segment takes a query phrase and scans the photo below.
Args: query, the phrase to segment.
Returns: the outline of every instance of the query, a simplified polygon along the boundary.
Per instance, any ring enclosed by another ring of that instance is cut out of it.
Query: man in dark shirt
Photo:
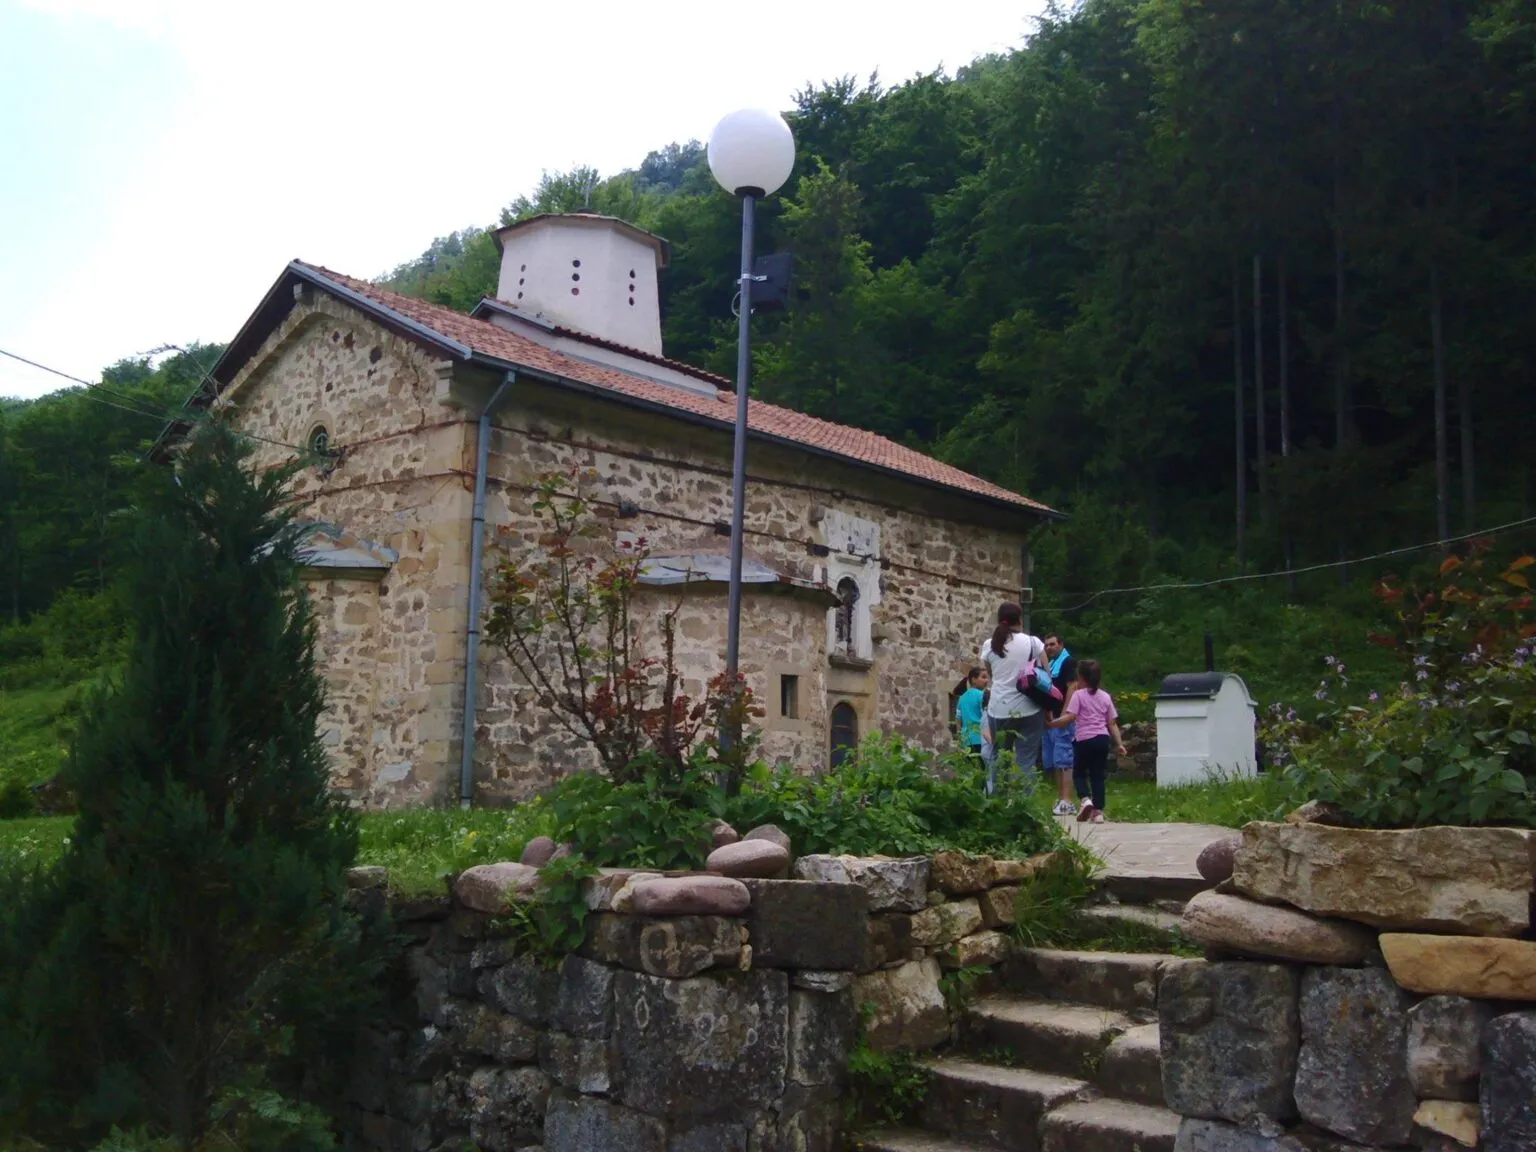
[[[1074,816],[1077,809],[1069,797],[1070,782],[1075,762],[1075,723],[1058,729],[1047,728],[1042,743],[1043,766],[1048,775],[1055,774],[1060,798],[1053,811],[1058,816]],[[1053,683],[1064,702],[1077,675],[1077,661],[1071,655],[1058,635],[1049,633],[1043,640],[1045,653]],[[1059,706],[1051,712],[1058,715],[1061,710]]]

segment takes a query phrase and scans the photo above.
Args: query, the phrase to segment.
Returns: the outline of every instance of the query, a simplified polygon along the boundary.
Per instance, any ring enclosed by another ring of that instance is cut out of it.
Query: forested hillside
[[[889,87],[844,79],[802,92],[789,112],[800,152],[794,179],[764,209],[767,248],[796,253],[798,301],[790,313],[757,320],[756,391],[764,397],[898,438],[1074,512],[1075,521],[1043,543],[1042,587],[1066,597],[1165,573],[1191,575],[1324,562],[1518,519],[1528,511],[1536,264],[1536,4],[1531,0],[1339,0],[1326,4],[1279,0],[1089,0],[1049,16],[1021,51]],[[585,206],[631,220],[672,240],[674,257],[663,284],[668,354],[732,373],[735,335],[729,312],[739,233],[736,205],[711,182],[699,144],[661,147],[636,169],[603,179],[589,169],[547,176],[535,194],[510,203],[501,220]],[[495,289],[497,254],[489,231],[472,227],[445,237],[387,278],[395,287],[465,309]]]
[[[1531,512],[1532,387],[1536,345],[1536,0],[1223,0],[1091,0],[1052,13],[1018,51],[894,85],[841,79],[802,91],[788,111],[800,150],[795,176],[760,212],[763,249],[796,253],[795,307],[756,320],[756,389],[763,397],[894,437],[1063,508],[1073,518],[1037,539],[1036,623],[1070,631],[1076,649],[1105,657],[1113,681],[1136,692],[1199,660],[1201,630],[1214,631],[1221,665],[1245,673],[1265,699],[1310,700],[1321,654],[1338,654],[1370,682],[1371,576],[1438,558],[1434,550],[1217,589],[1102,595],[1104,590],[1314,567],[1525,519]],[[138,451],[218,355],[206,346],[159,363],[129,361],[106,370],[100,386],[0,406],[0,688],[26,688],[39,715],[56,716],[63,701],[44,690],[88,673],[114,629],[114,539]],[[498,255],[489,228],[539,212],[587,207],[631,220],[670,239],[674,258],[662,281],[667,352],[726,374],[734,372],[738,206],[711,181],[700,144],[660,142],[634,171],[552,173],[493,220],[449,234],[385,278],[397,288],[466,310],[495,288]],[[44,760],[55,756],[54,733],[27,720]],[[1530,528],[1500,535],[1500,546],[1531,548]]]
[[[144,450],[201,380],[221,350],[218,346],[196,346],[153,364],[148,360],[125,360],[104,370],[97,386],[65,389],[32,401],[0,398],[0,688],[15,678],[14,665],[43,658],[44,628],[17,628],[50,608],[66,591],[76,598],[62,608],[58,642],[85,649],[99,640],[99,617],[111,610],[90,600],[110,588],[117,576],[118,517],[132,499],[132,478]]]

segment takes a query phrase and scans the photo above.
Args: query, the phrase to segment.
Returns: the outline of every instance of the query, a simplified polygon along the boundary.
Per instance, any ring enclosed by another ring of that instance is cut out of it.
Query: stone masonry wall
[[[552,965],[515,948],[496,916],[536,892],[540,873],[531,863],[481,865],[460,875],[446,898],[394,899],[383,868],[353,870],[354,903],[374,915],[389,909],[411,942],[399,966],[394,1010],[361,1036],[348,1095],[348,1129],[365,1146],[395,1152],[542,1150],[546,1152],[838,1152],[842,1145],[848,1061],[865,1011],[867,1043],[878,1048],[926,1049],[950,1039],[953,1025],[939,982],[941,969],[998,964],[1005,956],[1015,882],[1043,863],[941,854],[896,860],[809,855],[794,863],[795,879],[655,874],[609,868],[585,883],[590,913],[584,946]],[[748,840],[732,847],[754,858],[765,842]],[[769,866],[789,860],[786,848]]]
[[[318,654],[332,697],[321,731],[333,750],[337,787],[360,805],[377,806],[441,799],[450,766],[456,709],[462,694],[462,637],[467,599],[463,583],[470,502],[465,470],[466,427],[436,399],[447,365],[326,296],[298,305],[225,392],[219,406],[243,430],[266,439],[256,442],[258,465],[273,466],[289,461],[318,423],[327,428],[335,458],[325,467],[304,469],[292,483],[302,518],[342,525],[347,532],[395,550],[401,557],[381,582],[346,580],[311,581],[320,629]]]
[[[343,602],[316,610],[325,622],[320,652],[334,695],[326,736],[337,756],[337,784],[359,804],[375,807],[442,800],[456,794],[460,731],[476,413],[494,382],[488,375],[442,361],[323,295],[298,304],[219,402],[241,428],[261,437],[259,463],[282,463],[323,423],[337,456],[294,482],[303,515],[396,550],[401,558],[376,586],[331,580],[313,589]],[[961,498],[790,449],[754,444],[749,459],[748,550],[781,571],[813,581],[828,578],[827,511],[874,526],[880,538],[871,614],[875,640],[870,667],[833,666],[826,657],[826,603],[793,594],[747,592],[742,667],[765,707],[764,755],[811,771],[826,766],[831,705],[849,703],[863,732],[888,728],[935,748],[950,743],[948,692],[969,667],[1000,601],[1018,595],[1026,524]],[[497,415],[490,470],[488,573],[502,549],[527,543],[533,524],[528,491],[543,472],[571,467],[595,471],[594,490],[616,533],[643,533],[654,554],[724,548],[715,527],[729,517],[730,435],[520,378]],[[478,718],[475,780],[485,799],[519,799],[591,760],[514,680],[504,660],[486,646]],[[684,674],[696,689],[724,665],[724,587],[684,596]],[[778,716],[780,675],[799,676],[799,716]],[[647,591],[659,613],[676,597]],[[365,691],[358,679],[366,666],[374,688]]]
[[[764,722],[764,757],[813,771],[826,767],[829,749],[828,712],[840,700],[853,706],[862,732],[892,730],[932,747],[949,747],[949,691],[971,666],[1000,601],[1016,597],[1021,580],[1023,532],[974,522],[975,507],[937,494],[902,494],[926,511],[894,506],[898,485],[808,454],[753,444],[748,465],[747,550],[782,573],[825,582],[827,539],[817,517],[828,508],[879,526],[879,602],[871,610],[877,638],[870,669],[831,666],[826,653],[827,605],[780,591],[772,596],[748,588],[744,597],[742,670],[768,714]],[[498,482],[487,513],[500,549],[520,550],[537,532],[529,492],[541,474],[570,468],[593,475],[587,486],[617,535],[643,537],[652,555],[723,549],[728,538],[715,532],[730,517],[729,436],[572,397],[555,389],[519,383],[516,402],[498,416],[490,473]],[[485,739],[477,753],[477,778],[489,781],[491,795],[514,797],[585,763],[578,747],[532,707],[531,695],[493,653],[480,718]],[[695,693],[724,666],[724,585],[684,595],[679,657],[688,692]],[[779,717],[779,675],[799,676],[801,711],[795,722]],[[647,592],[656,613],[680,601],[672,589]]]
[[[1385,832],[1330,826],[1298,819],[1297,823],[1248,825],[1232,860],[1230,878],[1190,901],[1183,916],[1183,932],[1206,946],[1211,963],[1187,965],[1164,977],[1158,995],[1163,1082],[1167,1106],[1183,1116],[1176,1152],[1332,1152],[1385,1147],[1443,1151],[1528,1152],[1536,1146],[1536,946],[1531,937],[1536,832],[1511,828],[1432,828]],[[1331,818],[1325,806],[1313,805],[1311,814]]]

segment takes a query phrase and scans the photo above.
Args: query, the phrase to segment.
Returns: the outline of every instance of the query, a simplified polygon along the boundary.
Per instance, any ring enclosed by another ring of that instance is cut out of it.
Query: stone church
[[[499,289],[467,315],[302,262],[290,263],[233,340],[192,405],[212,409],[258,439],[258,462],[275,465],[307,447],[315,458],[293,489],[312,528],[307,559],[330,702],[325,728],[338,789],[363,807],[519,800],[594,758],[551,717],[494,646],[481,646],[465,718],[476,476],[482,466],[486,499],[483,570],[488,578],[502,552],[533,542],[532,489],[542,474],[574,466],[596,477],[591,492],[618,545],[643,537],[649,554],[643,599],[681,607],[678,656],[686,690],[695,693],[723,667],[734,394],[732,382],[664,356],[656,274],[668,262],[667,242],[616,218],[576,214],[540,216],[502,229]],[[934,747],[950,742],[951,691],[970,663],[1000,601],[1027,596],[1030,534],[1057,514],[1043,505],[868,432],[753,400],[750,407],[741,667],[763,707],[763,756],[818,771],[869,730],[892,730]]]

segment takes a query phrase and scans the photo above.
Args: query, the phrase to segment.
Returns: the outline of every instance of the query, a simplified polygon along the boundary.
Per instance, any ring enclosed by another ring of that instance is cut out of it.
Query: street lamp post
[[[725,116],[714,128],[707,147],[708,163],[717,183],[743,200],[736,411],[734,438],[726,674],[733,691],[738,677],[744,533],[745,472],[750,376],[750,323],[755,212],[755,201],[779,189],[792,172],[795,154],[793,137],[784,119],[774,112],[748,108]]]

